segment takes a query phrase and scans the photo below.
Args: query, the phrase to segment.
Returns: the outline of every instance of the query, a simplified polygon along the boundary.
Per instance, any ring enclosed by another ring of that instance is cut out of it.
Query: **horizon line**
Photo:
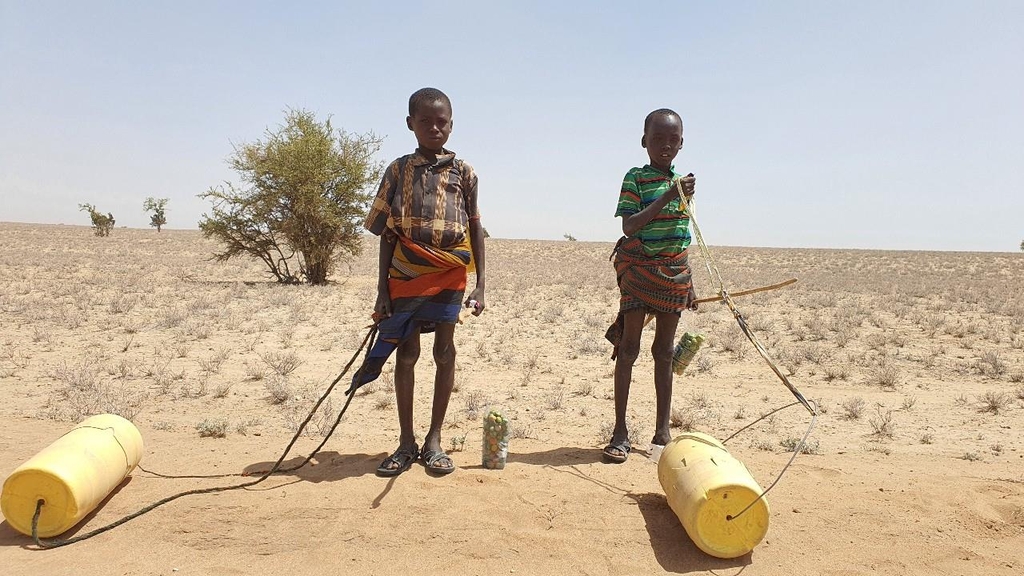
[[[851,251],[874,252],[907,252],[977,254],[1024,254],[1024,250],[1017,251],[1007,250],[965,250],[943,249],[899,248],[827,247],[791,246],[771,246],[767,245],[755,246],[723,244],[713,244],[708,245],[719,248],[779,250]],[[581,240],[530,238],[516,238],[496,236],[489,236],[488,239],[531,242],[606,244],[614,244],[617,240]],[[47,223],[0,220],[0,226],[10,224],[32,226],[56,226],[92,229],[90,224]],[[179,228],[163,226],[161,232],[157,232],[151,227],[143,227],[115,226],[114,230],[153,231],[158,234],[166,231],[189,232],[201,232],[200,228]],[[374,237],[368,232],[363,232],[362,237]]]

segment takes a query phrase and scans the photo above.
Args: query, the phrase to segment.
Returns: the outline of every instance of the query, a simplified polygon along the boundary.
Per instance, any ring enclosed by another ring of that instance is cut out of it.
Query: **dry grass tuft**
[[[717,422],[719,415],[718,411],[714,408],[712,402],[706,392],[701,391],[690,394],[686,399],[682,406],[673,408],[670,417],[670,427],[679,428],[684,432],[709,429],[713,423]]]
[[[842,365],[829,365],[825,367],[824,378],[827,383],[835,380],[840,380],[845,381],[849,379],[850,375],[850,367],[844,364]]]
[[[1005,374],[1008,370],[1007,364],[1003,361],[998,352],[994,351],[988,351],[983,353],[981,357],[974,364],[975,369],[982,375],[992,378],[997,378]]]
[[[845,420],[859,420],[861,417],[866,404],[863,398],[858,396],[845,400],[842,404],[842,411],[841,418]]]
[[[293,391],[291,386],[286,377],[278,375],[264,381],[264,387],[270,396],[268,398],[271,403],[276,405],[283,404],[293,397]]]
[[[195,427],[198,432],[200,437],[225,438],[227,435],[228,422],[224,419],[219,418],[215,419],[205,419],[196,425]]]
[[[893,418],[893,411],[885,409],[879,405],[876,409],[876,415],[869,419],[869,423],[873,431],[873,435],[879,438],[893,438],[896,427],[896,423]]]
[[[301,364],[301,360],[295,351],[281,352],[272,351],[260,356],[279,376],[286,376],[292,373]]]
[[[510,424],[509,433],[511,439],[537,438],[532,427],[529,423],[523,422],[515,418]]]
[[[807,439],[809,440],[800,447],[800,454],[818,455],[821,454],[820,443],[817,439]],[[788,452],[792,452],[796,450],[800,442],[800,438],[796,437],[787,437],[779,442],[779,445]]]
[[[484,409],[487,403],[486,399],[482,393],[478,391],[472,391],[467,394],[464,400],[464,404],[467,420],[476,420],[481,418]]]
[[[869,383],[884,389],[896,389],[902,382],[902,375],[898,367],[893,364],[885,363],[873,372],[870,378]]]
[[[917,400],[916,396],[905,396],[902,401],[901,406],[901,410],[906,411],[911,411],[916,404]]]
[[[561,410],[564,405],[565,394],[563,389],[561,387],[551,391],[545,396],[545,406],[551,410]]]
[[[979,412],[986,413],[998,414],[1003,411],[1009,406],[1011,398],[1007,393],[988,391],[978,397],[979,407]]]
[[[573,394],[577,396],[586,397],[593,397],[595,389],[594,383],[589,381],[580,381],[574,390]]]

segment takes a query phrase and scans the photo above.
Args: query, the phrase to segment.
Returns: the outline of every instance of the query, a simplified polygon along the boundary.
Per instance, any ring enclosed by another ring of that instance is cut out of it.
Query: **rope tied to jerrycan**
[[[32,537],[36,545],[41,549],[48,549],[62,547],[88,539],[112,529],[151,511],[156,508],[185,496],[214,493],[247,488],[259,484],[273,475],[297,470],[307,465],[325,445],[340,423],[355,395],[355,388],[351,387],[346,392],[347,399],[338,414],[333,424],[319,445],[297,465],[282,468],[283,462],[290,452],[321,405],[330,395],[337,384],[343,378],[364,349],[368,353],[374,342],[378,331],[376,320],[368,331],[361,344],[338,376],[334,379],[311,409],[276,462],[270,469],[260,472],[214,475],[208,477],[239,476],[243,477],[259,474],[259,477],[253,480],[232,485],[188,490],[164,498],[142,508],[107,525],[71,538],[42,540],[38,534],[38,523],[41,512],[46,503],[43,499],[37,501],[32,521]]]
[[[725,289],[725,283],[709,248],[704,240],[694,214],[692,198],[686,197],[683,186],[683,177],[674,181],[680,200],[680,210],[687,214],[704,263],[713,284],[717,286],[717,296],[700,300],[698,302],[722,301],[728,307],[741,330],[773,372],[796,399],[796,401],[771,411],[736,431],[722,442],[723,445],[736,436],[769,416],[794,406],[801,405],[808,411],[811,417],[808,427],[798,443],[793,449],[793,454],[770,485],[755,499],[735,515],[727,516],[726,520],[731,521],[739,517],[749,510],[759,501],[777,484],[796,458],[804,450],[808,438],[815,425],[819,406],[812,400],[806,399],[803,395],[782,371],[768,353],[767,349],[752,330],[733,300],[733,296]],[[772,285],[739,292],[735,296],[755,293],[784,287],[794,283],[796,279],[792,279]]]

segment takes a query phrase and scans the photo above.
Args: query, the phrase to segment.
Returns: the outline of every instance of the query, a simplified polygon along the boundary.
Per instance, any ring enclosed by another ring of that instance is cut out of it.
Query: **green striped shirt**
[[[679,254],[689,246],[691,239],[689,228],[689,217],[680,212],[679,200],[676,196],[652,220],[633,235],[642,242],[645,253],[649,256],[674,256]],[[629,170],[624,178],[617,206],[615,217],[626,217],[638,213],[651,204],[671,187],[675,179],[683,176],[675,172],[673,165],[669,174],[648,165],[641,168],[635,167]]]

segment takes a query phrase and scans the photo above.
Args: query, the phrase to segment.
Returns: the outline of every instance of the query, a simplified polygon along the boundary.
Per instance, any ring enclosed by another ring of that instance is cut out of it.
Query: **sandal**
[[[454,463],[450,456],[442,450],[425,450],[421,453],[421,457],[428,472],[440,475],[445,475],[454,471],[455,467]],[[446,460],[448,465],[443,465]]]
[[[606,461],[612,463],[623,463],[627,461],[631,448],[630,442],[628,438],[617,442],[613,441],[604,448],[602,454]]]
[[[377,475],[383,477],[392,477],[397,476],[410,468],[412,463],[416,461],[419,455],[419,445],[413,444],[412,449],[400,447],[393,453],[382,461],[375,471]]]

